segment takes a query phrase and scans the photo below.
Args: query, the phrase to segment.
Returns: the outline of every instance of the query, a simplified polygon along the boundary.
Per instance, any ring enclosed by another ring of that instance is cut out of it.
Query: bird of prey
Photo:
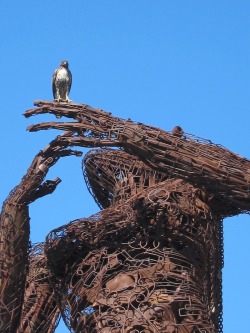
[[[52,79],[52,85],[54,100],[60,102],[60,101],[65,102],[70,102],[69,97],[69,93],[71,88],[72,80],[72,76],[70,70],[69,71],[68,61],[64,60],[60,63],[60,66],[54,71]]]

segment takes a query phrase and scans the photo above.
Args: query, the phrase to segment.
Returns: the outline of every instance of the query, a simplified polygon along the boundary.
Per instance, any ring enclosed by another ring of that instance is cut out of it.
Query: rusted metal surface
[[[104,149],[92,150],[86,154],[83,161],[83,175],[89,191],[100,208],[106,208],[112,203],[132,197],[143,190],[155,185],[167,179],[171,179],[171,173],[156,171],[145,164],[136,157],[121,150]],[[209,203],[209,207],[219,216],[223,217],[237,214],[239,210],[238,208],[228,203],[228,198],[222,196],[218,193],[207,191],[203,191],[201,185],[197,190]]]
[[[239,213],[243,211],[249,211],[250,203],[250,161],[235,154],[220,145],[213,144],[210,140],[203,139],[187,133],[181,138],[155,127],[118,118],[100,109],[96,109],[84,104],[66,104],[43,101],[35,101],[36,108],[27,111],[23,114],[27,117],[44,113],[50,113],[60,117],[70,118],[72,122],[50,122],[33,125],[28,127],[28,131],[46,130],[50,128],[68,131],[67,136],[63,135],[58,138],[58,144],[70,146],[97,147],[121,147],[129,153],[137,157],[155,170],[169,174],[173,177],[182,178],[194,184],[205,187],[207,191],[219,195],[227,201],[228,205],[237,209]]]
[[[44,254],[44,243],[34,244],[29,255],[29,270],[26,281],[24,299],[22,308],[21,323],[16,333],[53,333],[58,323],[60,313],[55,296],[55,294],[50,282],[50,274],[47,267],[47,260]]]
[[[250,211],[250,162],[222,147],[202,138],[178,131],[167,132],[154,127],[114,117],[110,113],[82,104],[36,101],[36,108],[25,112],[26,117],[43,113],[52,113],[58,117],[72,118],[71,122],[52,122],[30,126],[30,131],[53,128],[67,130],[36,155],[30,167],[18,186],[12,191],[4,203],[1,215],[0,234],[0,284],[0,332],[53,332],[56,327],[59,309],[71,332],[116,333],[120,332],[143,333],[222,333],[222,294],[221,287],[223,260],[223,241],[222,218]],[[83,172],[88,187],[95,200],[103,210],[89,218],[76,220],[51,232],[47,237],[44,256],[43,247],[34,248],[29,255],[29,225],[28,204],[42,196],[53,192],[60,180],[44,181],[47,171],[62,157],[81,153],[67,148],[71,146],[106,148],[89,152],[83,161]],[[115,147],[120,149],[110,150],[106,147]]]
[[[19,326],[21,318],[21,313],[25,290],[25,282],[28,271],[29,261],[28,263],[29,247],[29,234],[30,233],[28,204],[45,195],[52,193],[60,181],[58,177],[55,180],[43,182],[48,171],[58,160],[61,157],[72,155],[77,155],[82,154],[77,151],[73,151],[62,145],[57,145],[55,139],[44,149],[37,154],[31,164],[26,174],[22,179],[19,185],[13,189],[3,204],[0,219],[0,332],[9,333],[16,332]]]
[[[135,195],[145,189],[169,178],[168,174],[155,171],[148,167],[136,157],[129,155],[123,151],[119,150],[101,149],[89,151],[85,156],[83,162],[83,175],[89,191],[100,208],[107,208],[112,203],[125,200]]]
[[[14,205],[6,201],[1,214],[0,235],[0,332],[15,332],[19,324],[25,286],[25,281],[28,269],[28,257],[29,235],[29,222],[28,207],[23,205]]]
[[[212,332],[222,332],[221,318],[222,312],[221,285],[222,253],[223,253],[221,229],[222,225],[220,217],[212,211],[204,193],[181,179],[166,179],[165,175],[156,173],[135,158],[131,159],[125,152],[104,150],[88,152],[84,160],[84,172],[89,184],[96,188],[94,196],[97,202],[108,207],[90,218],[75,221],[51,232],[47,239],[46,249],[57,295],[64,318],[69,328],[74,332]],[[98,191],[105,182],[110,201],[103,201],[104,194]],[[116,160],[111,161],[116,155]]]

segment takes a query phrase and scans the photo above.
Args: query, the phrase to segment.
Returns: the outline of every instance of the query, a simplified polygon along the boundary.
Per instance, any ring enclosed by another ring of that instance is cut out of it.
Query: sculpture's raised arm
[[[30,332],[37,333],[43,332],[50,333],[54,333],[60,318],[60,312],[56,300],[56,296],[50,281],[50,273],[47,266],[47,260],[44,251],[44,243],[37,243],[32,245],[29,255],[29,271],[27,276],[21,319],[20,324],[16,333],[26,333]]]
[[[56,138],[44,149],[37,154],[34,159],[26,174],[22,179],[19,185],[14,188],[3,204],[2,211],[0,217],[0,332],[16,332],[20,321],[21,310],[24,297],[25,281],[28,270],[29,238],[29,219],[28,204],[45,195],[52,193],[60,181],[60,179],[50,180],[43,182],[48,171],[58,160],[60,157],[72,155],[81,155],[81,152],[70,150]],[[72,133],[64,133],[64,136],[70,135]]]
[[[197,185],[205,187],[208,192],[227,198],[228,205],[239,207],[239,211],[249,211],[250,207],[250,161],[231,152],[222,146],[213,144],[209,141],[187,134],[183,138],[154,127],[118,118],[100,109],[96,109],[84,104],[66,104],[43,101],[35,101],[37,108],[26,111],[24,115],[27,117],[38,114],[47,113],[55,114],[57,118],[64,117],[71,118],[74,122],[50,122],[33,125],[28,127],[29,131],[45,130],[50,128],[71,131],[72,135],[60,136],[59,141],[62,145],[69,146],[82,146],[86,147],[107,146],[114,146],[121,147],[126,151],[137,156],[144,162],[157,171],[165,172],[174,176],[185,179]]]

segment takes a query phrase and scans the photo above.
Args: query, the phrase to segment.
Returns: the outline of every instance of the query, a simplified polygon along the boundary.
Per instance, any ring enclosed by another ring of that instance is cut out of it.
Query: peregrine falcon
[[[52,85],[54,100],[60,102],[60,101],[65,102],[70,102],[69,97],[69,93],[71,88],[72,80],[72,76],[68,66],[68,61],[65,60],[61,62],[59,67],[54,71],[52,79]]]

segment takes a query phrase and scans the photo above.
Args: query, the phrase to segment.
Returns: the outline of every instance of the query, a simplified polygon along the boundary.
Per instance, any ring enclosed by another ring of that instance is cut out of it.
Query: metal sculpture
[[[168,332],[173,333],[222,332],[221,270],[223,265],[223,237],[221,220],[225,217],[249,211],[250,196],[249,192],[250,172],[250,162],[227,150],[206,140],[187,134],[181,137],[150,126],[113,117],[110,113],[81,104],[65,104],[37,101],[37,108],[25,112],[26,117],[41,113],[50,113],[71,118],[73,122],[46,123],[30,126],[29,131],[53,128],[66,130],[37,155],[23,180],[12,192],[4,203],[1,218],[1,266],[2,280],[7,289],[1,288],[0,300],[1,332],[22,332],[21,328],[29,311],[24,309],[21,317],[20,304],[28,302],[28,293],[24,283],[27,270],[23,269],[20,275],[13,267],[28,267],[28,204],[43,195],[51,194],[60,180],[42,182],[49,168],[61,157],[81,153],[67,149],[71,146],[96,147],[118,147],[124,150],[99,150],[88,153],[84,160],[84,175],[92,195],[103,210],[90,218],[78,220],[53,231],[48,235],[45,246],[46,260],[42,261],[46,278],[55,294],[49,302],[46,320],[53,317],[56,326],[56,314],[60,310],[69,328],[75,332]],[[7,290],[15,290],[14,296]],[[31,315],[33,325],[35,316]]]
[[[168,175],[155,172],[136,159],[121,151],[105,150],[92,151],[84,158],[84,172],[96,200],[102,206],[107,206],[104,210],[88,219],[79,220],[52,231],[47,237],[46,250],[51,272],[56,272],[52,277],[60,307],[67,325],[75,332],[212,332],[219,331],[221,327],[221,311],[222,226],[220,218],[212,212],[206,202],[205,193],[180,179],[169,179]],[[104,195],[101,190],[104,184],[109,203],[103,200]]]
[[[43,242],[38,244],[34,244],[29,255],[29,272],[26,279],[25,291],[20,325],[17,331],[18,333],[29,332],[40,332],[53,333],[58,323],[60,312],[57,303],[55,293],[51,285],[50,278],[50,273],[47,267],[47,260],[44,254],[44,246]]]
[[[17,332],[20,322],[25,289],[26,278],[28,274],[28,265],[29,267],[28,256],[30,251],[29,236],[29,211],[28,207],[30,203],[45,195],[52,193],[60,182],[59,178],[43,182],[46,175],[50,167],[56,163],[60,157],[72,155],[81,155],[81,152],[68,149],[63,146],[57,146],[55,140],[51,144],[37,154],[34,159],[26,174],[22,179],[19,185],[13,189],[3,204],[0,219],[0,332]]]

